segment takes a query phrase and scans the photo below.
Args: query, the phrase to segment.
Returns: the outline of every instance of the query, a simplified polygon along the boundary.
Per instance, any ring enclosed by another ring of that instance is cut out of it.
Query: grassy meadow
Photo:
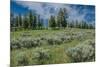
[[[22,66],[36,65],[53,64],[71,63],[86,62],[91,62],[95,61],[95,6],[93,5],[88,5],[70,4],[50,3],[42,2],[24,1],[11,1],[11,5],[10,20],[10,63],[11,67]]]
[[[65,28],[67,29],[53,30],[28,30],[11,32],[11,65],[12,67],[17,66],[22,66],[33,65],[50,64],[68,63],[81,62],[88,62],[92,61],[91,62],[95,61],[95,30],[93,29],[86,29],[70,28]]]

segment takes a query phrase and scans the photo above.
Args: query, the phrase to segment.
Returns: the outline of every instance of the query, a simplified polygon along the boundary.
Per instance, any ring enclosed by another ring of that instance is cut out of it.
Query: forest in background
[[[64,28],[62,29],[69,28],[73,28],[88,29],[94,29],[95,27],[96,26],[91,23],[89,23],[83,20],[81,21],[76,20],[72,21],[74,20],[69,21],[67,20],[69,16],[68,13],[67,9],[65,8],[60,8],[60,9],[57,16],[51,15],[50,18],[48,18],[47,24],[49,25],[45,25],[44,23],[44,19],[39,17],[41,16],[40,15],[35,13],[35,15],[33,11],[30,11],[25,15],[24,16],[20,14],[19,14],[15,16],[12,12],[11,15],[11,25],[10,23],[11,27],[11,31],[22,30],[23,29],[24,30],[28,29],[35,30],[50,29],[60,29]]]

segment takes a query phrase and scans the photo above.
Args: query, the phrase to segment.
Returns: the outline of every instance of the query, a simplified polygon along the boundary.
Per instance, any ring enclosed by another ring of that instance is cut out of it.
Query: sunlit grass
[[[27,36],[30,37],[35,38],[43,36],[48,37],[48,36],[50,37],[54,36],[53,37],[56,35],[61,34],[61,35],[65,34],[69,36],[74,36],[72,35],[79,33],[77,32],[81,32],[84,34],[80,37],[82,38],[77,38],[70,40],[72,41],[62,43],[58,45],[57,44],[53,45],[50,45],[46,44],[39,47],[26,48],[16,49],[11,50],[11,63],[12,67],[14,65],[22,65],[18,63],[18,59],[19,59],[21,55],[25,54],[27,58],[27,59],[25,60],[29,62],[25,65],[36,65],[40,63],[47,64],[52,64],[65,63],[69,63],[71,62],[71,58],[67,55],[66,50],[69,48],[74,47],[79,44],[80,44],[86,40],[91,39],[95,39],[95,35],[94,31],[95,33],[94,29],[81,29],[73,28],[71,29],[66,29],[62,30],[64,29],[58,30],[33,30],[21,31],[11,32],[11,39],[15,38],[15,39],[19,38],[23,36]],[[44,51],[48,50],[49,56],[50,54],[50,59],[45,59],[46,61],[44,62],[43,58],[41,62],[40,62],[35,58],[34,58],[37,51],[38,50],[42,51],[39,49],[43,49],[43,51]],[[24,34],[26,35],[23,35]]]

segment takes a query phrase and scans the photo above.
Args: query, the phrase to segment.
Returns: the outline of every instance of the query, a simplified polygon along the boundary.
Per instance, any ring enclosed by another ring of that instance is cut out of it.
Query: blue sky
[[[91,5],[78,5],[68,4],[64,4],[50,3],[45,3],[41,2],[43,3],[38,2],[26,1],[11,1],[11,7],[10,8],[12,13],[16,14],[14,15],[20,14],[25,15],[23,14],[27,14],[29,10],[32,10],[33,12],[41,15],[41,18],[45,19],[46,23],[48,19],[51,15],[57,15],[58,12],[60,8],[66,8],[69,14],[68,20],[70,21],[75,20],[81,21],[82,20],[87,21],[89,23],[95,23],[95,6]]]

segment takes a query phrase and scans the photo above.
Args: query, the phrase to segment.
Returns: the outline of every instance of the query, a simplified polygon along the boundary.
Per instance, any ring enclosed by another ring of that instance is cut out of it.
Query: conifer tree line
[[[49,19],[48,20],[48,27],[46,28],[50,29],[48,28],[53,29],[57,29],[55,28],[60,29],[65,28],[63,29],[68,28],[74,28],[89,29],[94,29],[95,28],[93,24],[90,24],[83,20],[82,21],[78,21],[78,20],[75,21],[71,20],[73,21],[68,21],[68,16],[69,18],[68,12],[66,8],[60,8],[57,15],[55,16],[56,15],[51,15]],[[19,14],[16,16],[15,17],[13,13],[11,13],[10,22],[11,30],[17,30],[24,29],[24,30],[28,29],[32,29],[37,30],[44,29],[43,20],[44,19],[41,19],[39,14],[35,14],[34,16],[32,11],[28,11],[30,12],[28,14],[23,16],[20,14]]]
[[[66,8],[60,8],[60,9],[57,16],[50,15],[52,16],[49,18],[49,27],[54,28],[75,28],[88,29],[94,29],[95,27],[94,28],[95,25],[87,23],[87,22],[83,20],[81,21],[75,20],[74,22],[73,20],[69,21],[68,20],[69,15],[68,14],[68,10],[67,12]]]
[[[15,17],[14,18],[14,14],[11,13],[10,24],[11,30],[15,29],[13,30],[18,30],[25,29],[23,30],[30,29],[42,29],[43,27],[43,22],[41,18],[40,19],[40,15],[33,15],[31,10],[28,14],[23,16],[20,14]]]

